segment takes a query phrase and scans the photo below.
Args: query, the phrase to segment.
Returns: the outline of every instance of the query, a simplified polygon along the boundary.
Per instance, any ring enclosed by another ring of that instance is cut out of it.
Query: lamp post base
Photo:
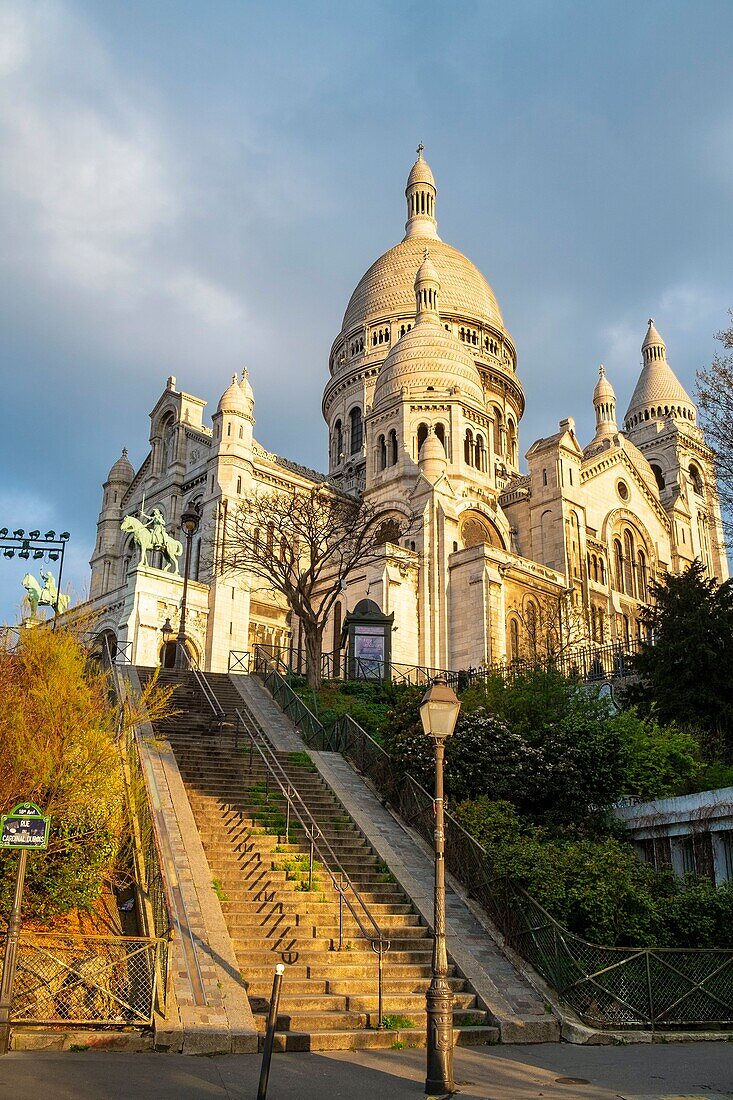
[[[442,1095],[454,1093],[455,1087],[453,1077],[453,997],[451,988],[446,979],[441,977],[434,977],[426,995],[427,1025],[427,1073],[425,1085],[425,1093],[433,1095]]]

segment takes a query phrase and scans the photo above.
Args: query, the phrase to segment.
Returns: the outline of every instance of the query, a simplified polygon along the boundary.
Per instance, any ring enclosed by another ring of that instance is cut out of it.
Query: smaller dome
[[[436,186],[433,174],[429,166],[422,156],[423,148],[422,143],[418,147],[418,157],[412,168],[408,177],[406,188],[407,189],[416,184],[426,184],[434,188]]]
[[[456,389],[461,396],[481,406],[484,402],[483,388],[476,365],[456,338],[438,322],[425,320],[416,325],[397,341],[380,369],[375,386],[373,405],[374,409],[400,393],[404,385],[420,393],[435,389],[442,391]]]
[[[134,469],[129,461],[127,448],[123,448],[121,455],[112,466],[109,472],[107,480],[126,484],[130,484],[134,478]]]
[[[253,398],[248,396],[247,391],[239,382],[238,376],[234,373],[231,383],[222,395],[218,404],[217,413],[227,412],[244,415],[250,415]],[[251,387],[245,378],[247,388],[251,391]]]
[[[605,368],[602,364],[599,368],[599,378],[593,393],[593,400],[594,404],[598,402],[610,399],[615,401],[615,392],[605,373]]]
[[[427,479],[433,483],[445,472],[447,461],[445,450],[440,440],[431,427],[420,449],[418,460],[422,472]]]

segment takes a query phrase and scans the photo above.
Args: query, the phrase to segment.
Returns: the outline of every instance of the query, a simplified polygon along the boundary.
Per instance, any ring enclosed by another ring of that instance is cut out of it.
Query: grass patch
[[[211,884],[212,888],[220,902],[226,902],[230,900],[221,882],[218,878],[213,878]]]
[[[414,1022],[408,1017],[397,1014],[384,1015],[382,1023],[385,1029],[394,1031],[407,1030],[415,1027]]]
[[[317,771],[316,767],[308,753],[304,751],[297,751],[288,753],[288,760],[290,764],[312,773]]]

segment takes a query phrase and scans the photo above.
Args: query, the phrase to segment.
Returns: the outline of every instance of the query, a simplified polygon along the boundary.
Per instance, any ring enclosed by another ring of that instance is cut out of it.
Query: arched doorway
[[[164,669],[174,669],[176,665],[177,638],[173,638],[162,643],[159,653],[160,666]],[[193,662],[198,663],[198,654],[195,646],[190,639],[186,638],[184,643],[186,651]]]

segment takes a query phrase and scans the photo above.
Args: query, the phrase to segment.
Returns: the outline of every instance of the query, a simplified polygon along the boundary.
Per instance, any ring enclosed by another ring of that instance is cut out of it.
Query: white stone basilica
[[[514,347],[491,287],[470,260],[437,236],[435,181],[420,149],[407,181],[406,237],[372,264],[352,294],[331,353],[322,409],[329,431],[329,474],[317,473],[267,451],[253,439],[254,396],[245,372],[225,390],[209,425],[204,422],[205,401],[177,389],[172,377],[150,414],[150,453],[136,472],[123,451],[104,483],[87,609],[101,630],[130,645],[134,662],[152,665],[165,658],[161,625],[178,622],[183,580],[161,569],[155,554],[142,567],[130,534],[121,532],[122,518],[161,509],[169,533],[183,542],[179,517],[190,502],[199,505],[203,519],[193,547],[187,621],[188,643],[203,668],[227,670],[231,652],[251,650],[256,643],[299,648],[298,623],[281,600],[247,575],[219,577],[215,566],[227,517],[242,498],[266,487],[307,487],[326,478],[347,493],[362,494],[394,523],[380,559],[352,577],[327,631],[324,649],[340,660],[343,616],[366,596],[393,618],[392,661],[454,670],[533,656],[570,645],[595,645],[636,639],[650,581],[700,558],[711,577],[728,576],[711,454],[696,423],[696,408],[669,366],[665,343],[651,320],[642,347],[643,367],[621,427],[617,422],[615,393],[602,367],[593,395],[596,418],[595,438],[581,447],[572,417],[527,450],[528,474],[519,470],[519,424],[525,407]],[[418,515],[406,539],[398,534],[402,518]]]

